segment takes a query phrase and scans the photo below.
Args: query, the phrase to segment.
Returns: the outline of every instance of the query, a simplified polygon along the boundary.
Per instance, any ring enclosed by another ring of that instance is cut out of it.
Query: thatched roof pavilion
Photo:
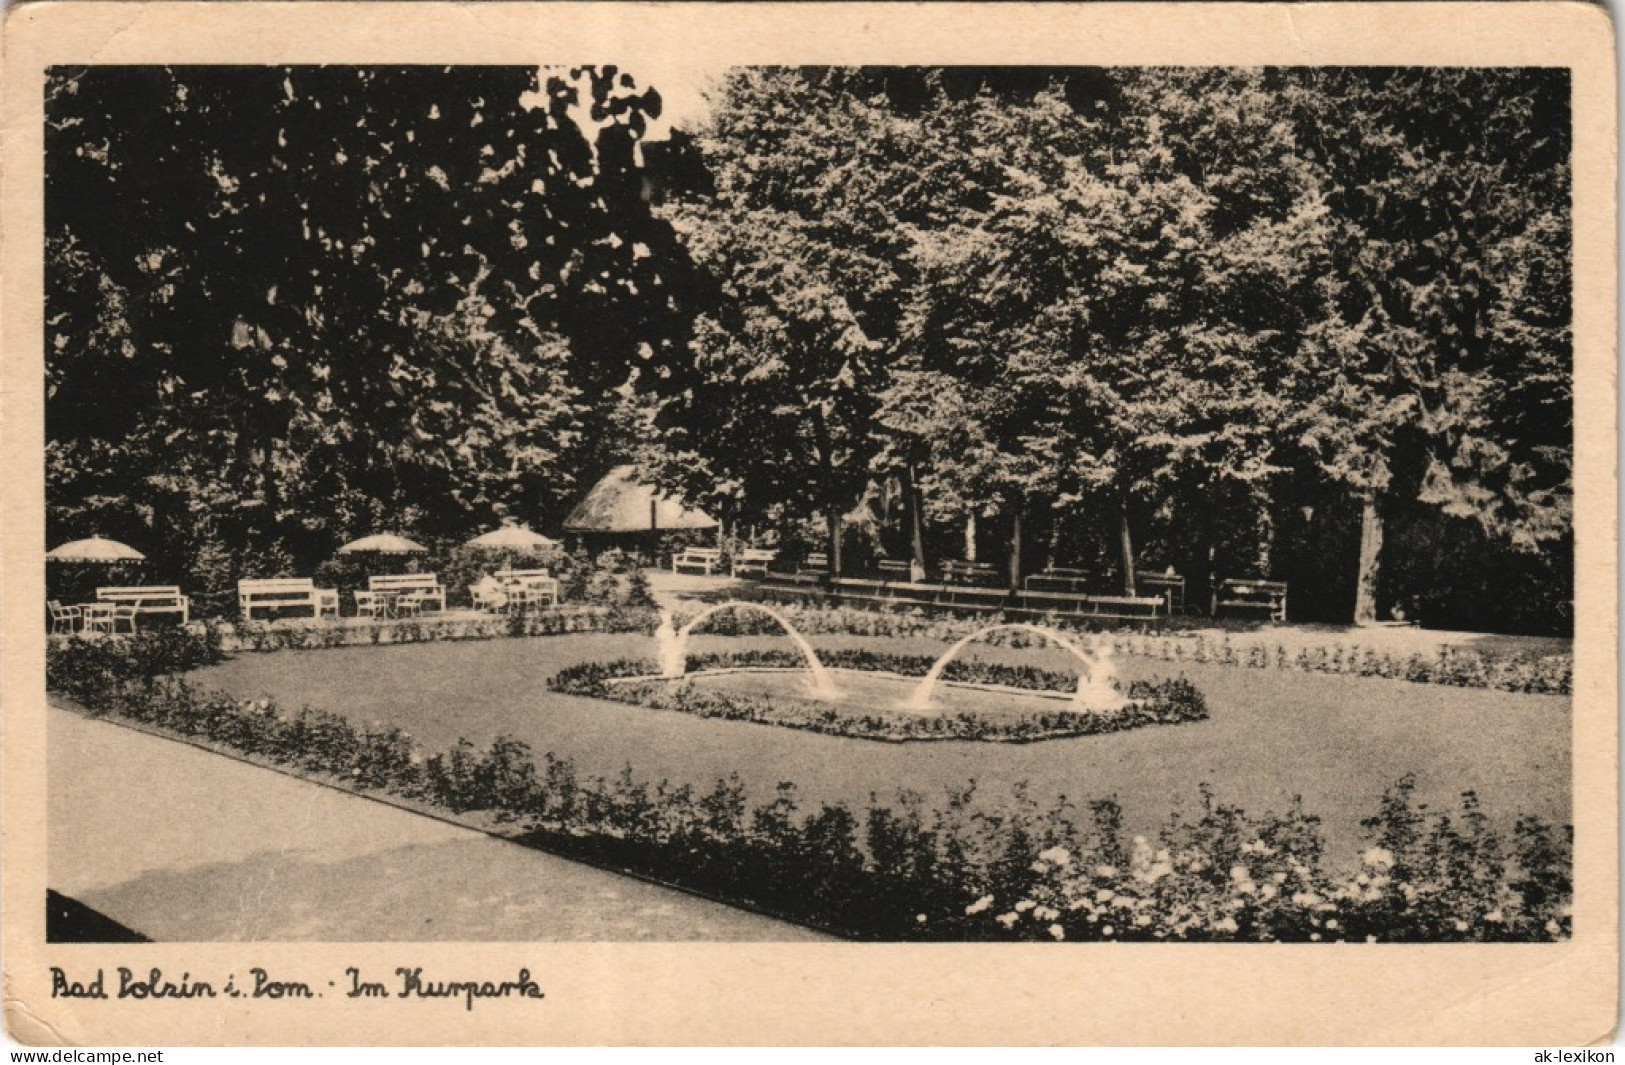
[[[638,480],[634,465],[626,465],[614,468],[598,482],[572,511],[563,523],[564,532],[575,534],[650,534],[716,529],[719,523],[702,511],[685,506],[679,501],[657,493],[655,488]]]

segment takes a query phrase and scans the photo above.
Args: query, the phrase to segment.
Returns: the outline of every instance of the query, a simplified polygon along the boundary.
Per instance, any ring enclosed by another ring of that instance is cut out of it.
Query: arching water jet
[[[986,626],[959,640],[935,662],[919,685],[902,705],[905,709],[920,711],[935,709],[934,695],[936,687],[947,666],[968,645],[986,635],[1001,630],[1025,630],[1039,635],[1048,641],[1069,651],[1080,661],[1079,684],[1073,699],[1074,707],[1081,711],[1110,711],[1121,709],[1127,702],[1112,683],[1115,673],[1109,652],[1093,655],[1070,638],[1048,627],[1022,622],[1005,622]]]
[[[688,639],[695,627],[714,614],[731,609],[750,609],[765,614],[777,622],[796,645],[807,662],[813,694],[820,699],[834,699],[840,695],[839,689],[807,640],[778,612],[758,603],[731,601],[709,607],[693,618],[678,631],[673,631],[672,615],[662,610],[660,629],[656,629],[662,677],[680,679],[686,672]]]

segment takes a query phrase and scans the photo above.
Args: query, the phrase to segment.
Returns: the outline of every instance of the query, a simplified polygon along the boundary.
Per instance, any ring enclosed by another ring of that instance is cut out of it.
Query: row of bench
[[[399,574],[368,577],[368,590],[355,592],[358,617],[415,616],[427,610],[445,611],[447,597],[436,574]],[[294,609],[309,610],[313,617],[339,616],[339,594],[334,590],[317,588],[311,578],[248,579],[239,582],[239,614],[246,620],[254,620],[256,610],[267,613]],[[560,599],[560,583],[547,570],[515,570],[499,570],[470,590],[476,610],[497,611],[543,604],[557,604]]]
[[[1136,573],[1137,596],[1102,594],[1089,590],[1090,579],[1051,573],[1029,576],[1019,592],[985,584],[912,581],[906,563],[894,568],[882,567],[880,579],[842,578],[830,583],[822,571],[803,568],[792,572],[771,571],[766,577],[772,585],[803,593],[827,592],[898,604],[1031,613],[1061,613],[1126,620],[1144,620],[1186,613],[1185,578],[1174,573]],[[1239,615],[1285,622],[1287,607],[1287,582],[1246,579],[1223,579],[1213,588],[1211,616]]]
[[[670,569],[674,573],[696,573],[708,576],[716,575],[723,567],[723,551],[718,548],[690,547],[673,555]],[[729,563],[729,576],[737,578],[761,578],[767,575],[770,565],[777,557],[777,551],[770,549],[757,549],[751,548],[735,552]]]
[[[134,631],[145,616],[172,616],[182,626],[190,621],[190,600],[177,586],[99,587],[95,603],[68,606],[54,600],[48,604],[51,631],[59,635],[78,631]],[[238,585],[238,612],[245,621],[293,610],[306,611],[315,619],[340,616],[339,592],[317,587],[311,578],[257,578],[241,580]],[[402,574],[369,576],[367,590],[354,593],[358,617],[414,616],[426,610],[444,611],[447,598],[436,574]],[[558,581],[545,571],[504,570],[492,575],[501,590],[500,597],[475,597],[476,608],[510,609],[517,604],[558,603],[560,596]]]

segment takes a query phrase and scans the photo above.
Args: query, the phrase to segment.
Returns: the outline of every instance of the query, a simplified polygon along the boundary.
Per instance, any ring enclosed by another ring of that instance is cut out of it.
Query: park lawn
[[[1176,809],[1194,810],[1203,782],[1222,800],[1254,813],[1283,810],[1299,794],[1307,811],[1320,817],[1332,858],[1348,859],[1366,840],[1359,821],[1375,812],[1383,790],[1407,773],[1416,776],[1417,798],[1435,809],[1455,810],[1462,791],[1476,791],[1488,816],[1504,830],[1528,813],[1562,824],[1570,821],[1570,699],[1395,681],[1118,657],[1121,678],[1187,676],[1205,693],[1211,717],[1207,721],[1021,745],[953,741],[898,744],[823,735],[759,724],[716,720],[549,692],[545,682],[560,668],[583,661],[654,656],[653,640],[641,636],[596,634],[240,655],[194,674],[205,685],[245,698],[272,697],[288,710],[308,706],[342,714],[361,726],[400,726],[432,753],[465,738],[482,747],[501,734],[570,760],[586,775],[613,777],[629,764],[637,778],[706,787],[737,771],[754,801],[767,798],[779,782],[793,782],[803,803],[843,802],[856,807],[910,788],[931,800],[974,779],[981,793],[1003,797],[1020,781],[1040,803],[1063,795],[1078,803],[1115,796],[1131,833],[1156,832]],[[823,637],[812,640],[816,647],[858,647],[905,654],[939,654],[946,645],[922,639]],[[1064,670],[1071,660],[1059,651],[977,646],[966,655]],[[790,646],[785,638],[696,637],[691,652]]]

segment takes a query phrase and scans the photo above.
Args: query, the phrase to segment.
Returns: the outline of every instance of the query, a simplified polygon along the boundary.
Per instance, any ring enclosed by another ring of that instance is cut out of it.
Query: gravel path
[[[538,852],[473,831],[135,730],[55,708],[50,712],[49,884],[58,891],[157,941],[423,941],[694,940],[783,941],[819,938],[801,928]]]

